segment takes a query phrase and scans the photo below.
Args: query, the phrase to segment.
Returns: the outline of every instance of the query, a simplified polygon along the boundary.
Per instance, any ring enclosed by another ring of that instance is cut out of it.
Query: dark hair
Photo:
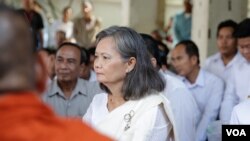
[[[200,64],[199,54],[199,50],[197,46],[193,41],[189,40],[182,40],[184,41],[180,41],[176,46],[180,45],[184,45],[185,46],[185,50],[189,57],[196,56],[197,58],[197,63]]]
[[[85,59],[84,61],[84,55],[82,51],[80,46],[77,44],[69,42],[65,42],[61,44],[60,44],[57,50],[57,52],[62,48],[65,46],[69,46],[77,48],[80,52],[80,64],[84,63]]]
[[[247,18],[245,19],[239,23],[239,24],[236,30],[235,35],[236,38],[241,38],[250,37],[250,18]]]
[[[139,99],[147,95],[151,95],[153,91],[159,91],[157,92],[164,90],[165,86],[164,80],[161,77],[150,62],[150,57],[145,47],[145,43],[142,38],[137,32],[130,28],[126,27],[124,27],[112,26],[100,32],[96,37],[96,41],[97,45],[103,38],[109,37],[113,38],[116,44],[116,48],[119,53],[124,61],[128,60],[132,57],[136,58],[136,63],[134,69],[128,73],[125,77],[122,89],[123,98],[126,100],[134,100]],[[109,89],[105,86],[106,85],[101,84],[101,88],[105,90],[106,92],[110,93]]]
[[[145,42],[146,44],[145,48],[146,47],[149,54],[156,59],[157,63],[158,66],[162,66],[161,65],[160,61],[161,62],[159,54],[158,44],[156,40],[151,36],[147,34],[143,33],[140,33],[140,34]]]
[[[219,31],[223,28],[227,27],[231,27],[233,29],[233,33],[232,34],[234,38],[234,33],[236,30],[238,24],[234,21],[232,20],[224,20],[226,21],[222,21],[221,24],[220,22],[217,28],[217,37],[219,35]]]
[[[96,47],[89,47],[91,48],[87,48],[89,49],[87,50],[89,55],[95,55],[95,53]]]
[[[56,53],[56,49],[50,48],[41,48],[37,50],[40,51],[44,51],[49,55],[55,55]]]
[[[167,46],[167,45],[160,41],[157,41],[158,45],[159,48],[159,45],[162,49],[163,47],[163,50],[159,49],[160,63],[162,65],[168,65],[167,62],[167,58],[169,51],[168,47]]]
[[[87,49],[86,49],[82,47],[81,50],[81,54],[83,59],[83,63],[86,65],[89,65],[90,61],[90,56]]]

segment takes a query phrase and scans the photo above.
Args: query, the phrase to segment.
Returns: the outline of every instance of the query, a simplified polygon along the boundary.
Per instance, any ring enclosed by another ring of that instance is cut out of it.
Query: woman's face
[[[97,80],[107,86],[107,85],[112,84],[123,82],[127,72],[128,72],[128,68],[127,61],[124,61],[121,57],[121,56],[117,50],[115,42],[113,38],[111,37],[105,37],[107,38],[103,38],[97,45],[95,53],[94,68],[95,71],[97,75]]]

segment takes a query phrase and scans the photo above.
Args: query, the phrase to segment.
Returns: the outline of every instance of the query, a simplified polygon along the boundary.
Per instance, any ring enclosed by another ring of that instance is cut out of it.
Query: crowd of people
[[[130,27],[114,26],[100,30],[100,21],[92,14],[93,6],[90,1],[83,1],[82,6],[83,17],[77,19],[73,22],[69,21],[72,10],[69,6],[63,9],[63,17],[55,23],[53,32],[57,40],[53,43],[56,48],[43,48],[42,33],[43,26],[40,15],[32,8],[32,0],[23,0],[24,9],[16,10],[4,5],[0,5],[0,32],[6,34],[0,34],[0,112],[4,122],[0,124],[0,140],[8,141],[13,140],[80,140],[159,141],[200,141],[221,140],[221,124],[250,124],[250,118],[248,114],[250,107],[250,79],[250,19],[247,18],[238,23],[230,19],[222,21],[218,24],[217,33],[217,42],[218,52],[207,58],[204,65],[200,64],[199,48],[190,37],[180,38],[170,51],[157,36],[157,31],[153,34],[139,33]],[[190,19],[190,14],[188,18],[185,13],[191,14],[192,5],[186,0],[184,2],[186,8],[185,12],[175,17],[174,22],[182,16]],[[186,32],[191,32],[184,29],[177,29]]]

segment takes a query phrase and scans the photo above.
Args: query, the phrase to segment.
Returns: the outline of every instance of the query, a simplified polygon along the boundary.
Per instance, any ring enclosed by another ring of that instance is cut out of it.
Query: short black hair
[[[81,50],[81,54],[83,59],[83,63],[86,65],[89,65],[90,61],[90,56],[87,49],[86,49],[82,47]]]
[[[153,37],[149,35],[144,33],[140,33],[140,34],[142,37],[146,45],[146,46],[148,53],[156,59],[158,67],[159,66],[161,66],[161,61],[159,53],[160,51],[158,47],[158,43]]]
[[[239,24],[234,35],[236,38],[241,38],[250,37],[250,18],[247,18],[245,19],[239,23]]]
[[[230,19],[228,20],[223,21],[220,23],[219,24],[217,28],[217,37],[219,33],[219,32],[222,28],[229,27],[231,27],[233,30],[233,38],[234,36],[234,32],[236,31],[238,24],[234,21]]]
[[[57,50],[57,53],[62,47],[67,46],[71,46],[77,48],[80,52],[80,64],[84,63],[84,56],[80,46],[77,44],[69,42],[65,42],[61,44],[60,44]]]
[[[197,46],[193,41],[189,40],[182,40],[184,41],[180,41],[176,46],[180,45],[184,45],[185,46],[185,50],[189,57],[196,56],[197,58],[197,63],[200,64],[199,54],[199,50]]]
[[[95,53],[96,47],[91,47],[87,49],[89,55],[95,55]]]

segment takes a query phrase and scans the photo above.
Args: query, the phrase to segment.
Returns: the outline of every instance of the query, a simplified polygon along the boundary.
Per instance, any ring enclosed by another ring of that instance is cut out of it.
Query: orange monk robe
[[[12,93],[0,94],[0,141],[108,141],[112,140],[102,135],[101,135],[85,124],[81,121],[70,119],[63,119],[58,117],[45,105],[40,100],[36,94],[32,92],[19,92],[17,93]]]

